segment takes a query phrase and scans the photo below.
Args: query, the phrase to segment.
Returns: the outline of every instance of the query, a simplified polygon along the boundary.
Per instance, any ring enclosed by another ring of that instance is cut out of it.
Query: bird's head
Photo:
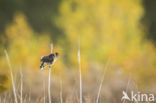
[[[58,58],[59,57],[59,53],[57,52],[54,54],[55,58]]]

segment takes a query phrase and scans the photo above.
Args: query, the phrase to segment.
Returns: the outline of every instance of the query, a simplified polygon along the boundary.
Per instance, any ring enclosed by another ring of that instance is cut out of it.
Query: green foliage
[[[60,32],[57,27],[56,29],[54,22],[53,24],[52,20],[55,16],[56,17],[58,10],[59,2],[60,4],[61,0],[43,0],[45,1],[39,0],[11,0],[13,1],[7,0],[0,0],[0,31],[2,32],[4,31],[6,26],[13,20],[15,13],[20,12],[22,12],[27,18],[27,22],[28,20],[29,24],[33,29],[36,33],[36,31],[40,33],[38,34],[43,34],[40,32],[44,32],[44,31],[52,33],[53,36],[58,36],[54,34],[56,33],[60,33]],[[2,35],[1,33],[0,35]]]

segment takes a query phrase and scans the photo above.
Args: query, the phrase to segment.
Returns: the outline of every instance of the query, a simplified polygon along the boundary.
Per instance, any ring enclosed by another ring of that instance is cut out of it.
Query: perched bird
[[[44,64],[48,64],[49,66],[53,65],[57,58],[58,58],[59,54],[60,53],[55,52],[57,53],[52,53],[46,56],[42,56],[40,60],[42,63],[40,67],[41,71],[44,67]]]

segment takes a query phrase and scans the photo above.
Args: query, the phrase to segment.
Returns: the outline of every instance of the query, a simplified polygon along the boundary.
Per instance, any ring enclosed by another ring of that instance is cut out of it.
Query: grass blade
[[[101,91],[102,87],[102,86],[104,79],[105,74],[108,67],[109,62],[109,60],[106,64],[103,76],[102,77],[102,78],[99,88],[97,97],[96,102],[97,103],[98,103]]]
[[[44,102],[42,103],[45,103],[45,97],[46,99],[45,92],[45,81],[43,81],[43,85],[44,95],[44,101],[43,99]]]
[[[62,81],[61,79],[60,86],[60,103],[63,103],[62,92]]]
[[[12,68],[8,54],[6,50],[4,51],[6,56],[6,57],[10,71],[11,77],[11,79],[13,91],[15,102],[16,103],[18,103],[17,98],[16,92],[15,85],[13,77]]]
[[[49,103],[51,103],[51,95],[49,94],[51,94],[50,90],[50,86],[51,76],[51,67],[49,67],[49,72],[48,85],[48,91]],[[53,53],[53,44],[51,42],[51,53]]]
[[[51,95],[49,94],[51,94],[50,90],[50,86],[51,76],[51,68],[49,68],[49,73],[48,86],[48,91],[49,103],[51,103]]]
[[[81,67],[80,54],[80,42],[79,44],[78,57],[79,69],[80,81],[80,103],[82,103],[82,78],[81,71]]]
[[[22,96],[23,84],[23,75],[21,70],[20,74],[21,78],[21,82],[20,95],[20,103],[23,103],[23,96],[22,98],[23,94]]]

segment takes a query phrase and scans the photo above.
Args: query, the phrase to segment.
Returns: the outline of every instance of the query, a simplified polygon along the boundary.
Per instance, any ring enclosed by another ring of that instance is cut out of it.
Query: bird
[[[53,65],[57,58],[58,58],[59,54],[60,53],[56,52],[54,53],[50,53],[50,54],[46,56],[42,56],[40,60],[41,63],[42,61],[40,68],[42,70],[43,70],[45,66],[44,65],[44,64],[48,64],[50,68],[52,64]]]

